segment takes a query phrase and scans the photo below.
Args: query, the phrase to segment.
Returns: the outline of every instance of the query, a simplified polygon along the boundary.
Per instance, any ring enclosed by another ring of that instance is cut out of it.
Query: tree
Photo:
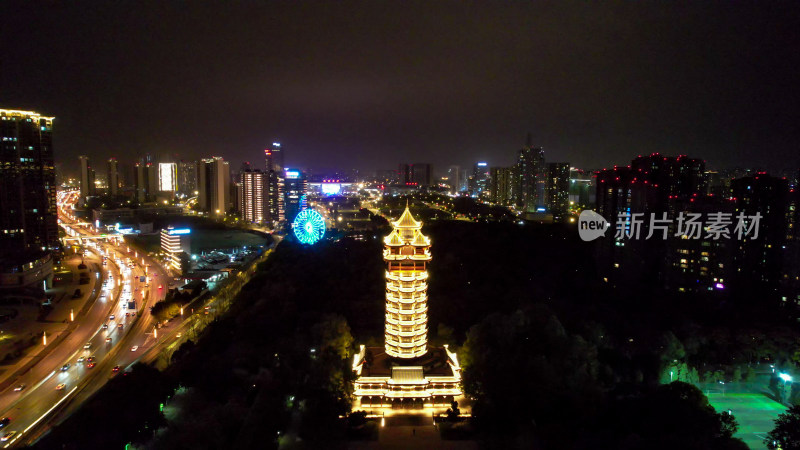
[[[800,406],[796,405],[789,408],[786,413],[780,414],[775,421],[775,428],[766,435],[764,442],[768,448],[773,449],[780,448],[783,450],[800,450]]]
[[[731,381],[734,382],[738,382],[742,380],[742,372],[741,368],[737,366],[734,370],[733,372]]]
[[[348,359],[351,355],[352,345],[354,340],[347,322],[341,315],[329,314],[323,317],[322,321],[315,325],[313,329],[320,342],[320,353],[330,352],[336,355],[341,359]]]
[[[453,401],[452,403],[451,401],[451,407],[447,409],[446,413],[447,415],[447,420],[451,422],[457,421],[459,420],[460,410],[458,406],[458,402],[457,401]]]

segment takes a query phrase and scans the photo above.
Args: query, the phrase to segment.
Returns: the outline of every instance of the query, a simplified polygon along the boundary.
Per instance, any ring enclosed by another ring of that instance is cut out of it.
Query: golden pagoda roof
[[[415,220],[412,215],[407,204],[406,208],[400,218],[392,224],[397,228],[409,228],[418,229],[422,227],[422,223]]]
[[[426,246],[430,245],[430,243],[428,239],[420,232],[416,232],[415,235],[412,245],[417,246]]]
[[[392,246],[399,246],[404,245],[402,240],[397,230],[393,230],[384,240],[385,244]]]

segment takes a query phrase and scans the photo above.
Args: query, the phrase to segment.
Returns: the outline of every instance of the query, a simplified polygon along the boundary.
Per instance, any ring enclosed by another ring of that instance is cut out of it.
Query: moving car
[[[88,363],[86,367],[90,369],[94,367],[95,367],[96,364],[93,362],[89,362],[91,363]]]
[[[86,359],[87,364],[88,363],[92,363],[97,359],[93,356],[91,356]]]
[[[90,342],[86,344],[85,344],[83,348],[86,349],[90,349],[92,344]]]
[[[112,313],[109,317],[109,320],[113,320],[115,319],[115,315],[113,314]]]
[[[9,417],[4,417],[6,418],[0,419],[0,428],[4,427],[9,424],[11,420]]]
[[[137,351],[139,347],[138,346],[134,346],[131,348],[131,352],[135,352]]]
[[[64,389],[66,385],[65,383],[60,383],[62,384],[58,384],[55,389],[58,390],[62,390]]]
[[[119,372],[120,368],[119,364],[118,366],[117,364],[112,370],[113,373]]]
[[[18,432],[14,431],[9,431],[8,433],[4,434],[0,440],[4,442],[7,441],[13,437]]]
[[[103,324],[102,329],[108,329],[108,324]]]
[[[17,392],[24,390],[26,386],[25,384],[20,384],[14,388],[14,391]]]
[[[106,343],[110,343],[112,342],[112,338],[111,337],[107,337],[105,340]]]
[[[63,365],[60,370],[63,372],[67,371],[70,367],[70,365],[71,364],[67,363]]]
[[[84,362],[86,358],[83,356],[82,356],[78,358],[77,363],[82,363]]]

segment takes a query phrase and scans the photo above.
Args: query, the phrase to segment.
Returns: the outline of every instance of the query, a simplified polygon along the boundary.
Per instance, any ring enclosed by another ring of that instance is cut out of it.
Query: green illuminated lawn
[[[779,414],[785,411],[786,407],[762,394],[752,393],[709,393],[708,398],[713,407],[719,412],[731,410],[739,425],[739,430],[735,436],[741,439],[752,449],[762,449],[766,448],[762,440],[766,434],[773,429],[775,420]]]

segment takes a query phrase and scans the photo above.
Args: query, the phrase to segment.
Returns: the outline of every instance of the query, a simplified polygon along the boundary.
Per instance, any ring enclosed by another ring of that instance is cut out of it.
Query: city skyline
[[[800,177],[797,78],[800,62],[800,5],[764,3],[368,2],[82,2],[47,3],[0,1],[2,55],[0,67],[0,438],[5,448],[301,448],[800,449]]]
[[[531,5],[454,7],[450,4],[392,6],[362,5],[354,16],[346,5],[234,7],[222,4],[183,8],[166,2],[130,13],[121,6],[39,8],[12,2],[3,4],[3,16],[16,18],[0,31],[0,37],[20,43],[7,51],[14,62],[0,76],[3,106],[40,111],[55,116],[60,132],[58,162],[71,172],[80,153],[100,162],[102,156],[139,153],[222,156],[236,167],[243,161],[253,161],[275,139],[287,147],[287,165],[317,170],[394,168],[400,160],[428,161],[435,167],[486,161],[493,166],[508,165],[529,131],[551,160],[596,170],[635,154],[698,154],[716,168],[759,167],[772,171],[800,165],[794,143],[800,136],[791,119],[798,103],[792,89],[797,57],[787,49],[797,48],[796,9],[791,5],[731,5],[720,12],[700,4],[672,6]],[[46,46],[50,58],[22,58]],[[99,119],[114,126],[95,127]],[[216,16],[214,26],[201,19]],[[114,108],[98,107],[112,101]]]

